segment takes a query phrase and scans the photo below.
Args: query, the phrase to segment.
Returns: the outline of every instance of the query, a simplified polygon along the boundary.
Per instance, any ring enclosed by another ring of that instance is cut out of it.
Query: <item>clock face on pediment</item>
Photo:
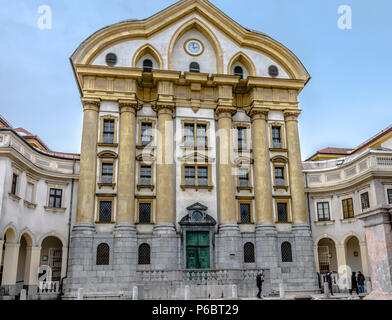
[[[185,42],[184,47],[185,51],[189,54],[195,56],[201,55],[203,53],[204,49],[204,45],[199,40],[195,39],[190,39]]]

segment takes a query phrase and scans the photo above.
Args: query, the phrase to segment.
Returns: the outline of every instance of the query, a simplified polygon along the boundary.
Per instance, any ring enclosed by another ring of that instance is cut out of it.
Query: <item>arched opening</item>
[[[137,50],[133,57],[132,62],[132,67],[141,68],[144,70],[146,66],[146,70],[150,70],[151,71],[143,71],[146,72],[151,72],[153,68],[154,69],[163,69],[163,60],[160,54],[153,46],[149,44],[145,44]]]
[[[47,279],[47,281],[52,281],[56,282],[61,280],[62,266],[62,255],[63,245],[60,239],[54,236],[48,236],[43,240],[41,245],[40,262],[40,266],[49,266],[51,271],[51,279]]]
[[[244,246],[244,263],[254,263],[255,261],[255,249],[253,243],[249,242],[246,242]]]
[[[234,74],[235,76],[239,76],[241,80],[242,78],[243,80],[244,74],[244,72],[242,67],[238,65],[234,67]]]
[[[16,284],[16,294],[19,294],[22,289],[29,283],[29,270],[31,259],[31,254],[28,254],[28,247],[31,248],[32,244],[32,240],[30,236],[25,232],[20,238],[19,247],[19,251],[17,263]]]
[[[318,253],[319,269],[321,274],[325,274],[329,272],[338,271],[338,267],[336,249],[335,243],[332,239],[328,238],[322,238],[318,243]]]
[[[195,62],[191,62],[189,66],[189,72],[191,72],[200,73],[200,67],[199,63]]]
[[[145,59],[143,62],[143,71],[146,72],[152,72],[153,68],[153,63],[151,59]]]
[[[345,243],[346,261],[347,265],[351,268],[351,271],[355,271],[356,272],[361,271],[363,274],[363,272],[360,247],[358,238],[354,236],[351,236],[346,239]]]
[[[139,246],[138,255],[138,264],[141,265],[149,265],[150,263],[151,256],[150,247],[148,244],[144,243]]]
[[[246,54],[242,52],[239,52],[233,56],[230,60],[228,64],[228,66],[227,73],[235,75],[245,79],[249,76],[255,76],[256,74],[256,68],[253,62]]]
[[[100,243],[97,248],[96,261],[96,265],[109,265],[110,252],[110,248],[109,245],[105,243]]]

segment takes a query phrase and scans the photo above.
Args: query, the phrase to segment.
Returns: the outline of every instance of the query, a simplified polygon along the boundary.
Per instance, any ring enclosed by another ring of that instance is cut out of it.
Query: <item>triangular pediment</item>
[[[195,202],[197,203],[191,205],[186,208],[188,211],[195,210],[200,210],[205,211],[209,208],[205,206],[198,202]]]
[[[180,162],[189,163],[213,163],[215,159],[199,153],[198,152],[194,152],[178,158],[178,159]]]

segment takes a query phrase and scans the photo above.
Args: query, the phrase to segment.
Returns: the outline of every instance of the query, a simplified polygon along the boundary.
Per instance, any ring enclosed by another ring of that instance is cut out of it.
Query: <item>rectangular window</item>
[[[197,182],[199,186],[208,186],[208,168],[206,167],[199,167],[197,168],[198,176]]]
[[[111,163],[102,163],[102,170],[101,183],[106,184],[112,184],[113,182],[113,164]]]
[[[151,203],[149,202],[147,203],[139,203],[139,223],[151,223]]]
[[[49,199],[49,207],[56,208],[61,208],[62,196],[62,189],[60,189],[50,188]]]
[[[247,141],[246,132],[247,128],[245,127],[237,127],[238,150],[246,150],[247,148]]]
[[[187,147],[194,147],[194,124],[185,124],[184,127],[184,145]]]
[[[140,181],[141,185],[146,186],[150,186],[151,184],[151,166],[141,166],[140,169]]]
[[[277,127],[272,127],[272,134],[273,148],[280,149],[282,148],[281,135],[281,127],[279,126]]]
[[[242,187],[249,187],[249,171],[248,169],[240,168],[239,171],[239,186]]]
[[[30,202],[31,204],[33,201],[33,192],[34,186],[33,184],[28,182],[26,186],[26,201]]]
[[[318,221],[329,221],[330,219],[329,207],[329,203],[327,202],[318,202],[317,205],[317,207]]]
[[[104,120],[103,137],[103,143],[113,144],[114,142],[114,129],[115,125],[114,120]]]
[[[283,202],[281,203],[277,203],[277,208],[278,222],[288,222],[287,205],[287,203]]]
[[[276,186],[285,186],[284,172],[284,168],[282,167],[275,167],[275,182]]]
[[[361,197],[361,203],[362,211],[367,209],[370,208],[369,197],[369,196],[368,192],[364,192],[366,193],[361,194],[360,199]]]
[[[343,215],[345,219],[354,217],[353,203],[353,199],[351,198],[347,198],[349,199],[342,200],[343,214]]]
[[[186,166],[185,169],[185,185],[190,186],[195,186],[195,167]]]
[[[197,140],[197,147],[204,148],[208,147],[207,146],[207,126],[204,124],[197,124],[197,136],[196,134]]]
[[[112,201],[100,201],[99,216],[99,222],[106,223],[110,223],[112,220],[111,215],[112,217]]]
[[[144,146],[150,145],[152,142],[152,123],[146,122],[142,122],[141,125],[141,145]]]
[[[251,223],[251,210],[250,205],[249,203],[245,204],[246,203],[241,203],[240,206],[240,222],[243,223]]]
[[[17,187],[18,177],[19,176],[14,173],[12,179],[11,193],[15,195],[16,195]]]
[[[388,201],[389,204],[392,204],[392,189],[387,189],[387,193]]]

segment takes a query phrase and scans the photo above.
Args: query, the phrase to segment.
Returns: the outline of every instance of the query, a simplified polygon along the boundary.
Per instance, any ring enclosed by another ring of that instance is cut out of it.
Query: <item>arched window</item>
[[[234,69],[234,75],[236,76],[240,76],[240,79],[243,79],[243,68],[240,66],[236,66]]]
[[[244,246],[244,263],[254,263],[255,261],[255,252],[253,243],[249,242],[246,242]]]
[[[150,247],[148,244],[144,243],[139,246],[138,259],[138,264],[150,264]]]
[[[189,71],[191,72],[200,73],[200,65],[196,62],[191,62],[190,64]]]
[[[283,244],[282,242],[281,248],[282,262],[292,262],[292,251],[291,244],[288,242],[284,242]]]
[[[152,72],[153,66],[153,62],[149,59],[145,59],[143,62],[143,71],[146,72]]]
[[[105,243],[100,243],[97,248],[96,265],[109,265],[109,260],[110,250],[109,245]]]

